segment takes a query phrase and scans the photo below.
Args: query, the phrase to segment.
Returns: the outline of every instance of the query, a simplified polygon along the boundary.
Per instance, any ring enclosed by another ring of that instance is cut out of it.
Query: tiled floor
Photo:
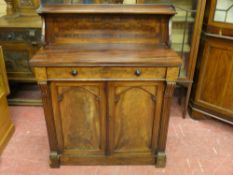
[[[58,169],[50,169],[48,163],[48,144],[45,125],[42,108],[38,107],[11,107],[11,113],[16,127],[16,131],[8,146],[1,157],[0,162],[0,175],[233,175],[233,127],[216,121],[195,121],[187,117],[184,121],[181,117],[180,109],[177,105],[173,105],[172,110],[168,136],[167,151],[168,158],[166,168],[162,169],[158,169],[153,166],[62,166]]]

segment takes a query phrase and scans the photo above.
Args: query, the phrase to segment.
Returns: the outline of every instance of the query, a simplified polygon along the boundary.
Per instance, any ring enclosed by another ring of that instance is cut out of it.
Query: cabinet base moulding
[[[227,123],[233,125],[233,120],[231,121],[230,117],[226,119],[224,119],[223,117],[216,115],[213,114],[208,112],[201,109],[199,109],[191,105],[189,105],[189,113],[191,118],[197,120],[212,119],[210,118],[214,119],[219,120],[225,123]],[[224,117],[226,118],[226,116]]]
[[[113,156],[115,155],[109,156],[92,155],[88,156],[84,155],[85,156],[80,156],[64,154],[60,155],[55,152],[51,152],[50,155],[50,167],[53,168],[59,168],[61,164],[62,165],[154,165],[158,168],[164,168],[166,164],[166,155],[164,152],[160,152],[156,155],[154,157],[150,155],[145,154],[141,155],[123,156]]]

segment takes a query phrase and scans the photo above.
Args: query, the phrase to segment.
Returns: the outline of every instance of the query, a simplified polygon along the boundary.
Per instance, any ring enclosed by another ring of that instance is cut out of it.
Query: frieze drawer
[[[48,79],[77,79],[82,80],[88,79],[92,80],[105,79],[111,80],[112,79],[122,79],[126,79],[145,80],[164,79],[166,74],[166,69],[164,68],[155,68],[151,67],[147,68],[139,67],[124,68],[120,67],[96,67],[92,68],[88,67],[78,67],[76,68],[48,68],[47,71]]]

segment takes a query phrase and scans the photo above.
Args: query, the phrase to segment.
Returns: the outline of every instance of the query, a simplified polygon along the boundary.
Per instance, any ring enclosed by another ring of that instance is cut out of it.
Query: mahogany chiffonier
[[[179,71],[181,60],[177,54],[169,48],[169,19],[176,13],[173,6],[139,5],[54,5],[43,4],[38,11],[44,22],[43,27],[44,47],[31,59],[30,64],[34,68],[37,81],[41,89],[49,138],[51,167],[67,164],[89,165],[94,164],[155,164],[159,167],[165,166],[166,158],[165,152],[169,115],[169,110],[174,88]]]

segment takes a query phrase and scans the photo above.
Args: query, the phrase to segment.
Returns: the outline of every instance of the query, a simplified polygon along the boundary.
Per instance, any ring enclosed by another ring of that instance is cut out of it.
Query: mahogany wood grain
[[[142,44],[140,43],[155,44],[164,44],[169,42],[167,33],[168,29],[168,23],[169,17],[164,16],[162,19],[156,15],[125,15],[113,14],[109,15],[99,14],[69,14],[65,16],[62,14],[53,14],[46,18],[47,23],[45,27],[46,31],[45,37],[48,44],[63,44],[82,43],[80,44],[89,43],[135,43]],[[160,23],[163,25],[158,25]]]
[[[171,82],[167,81],[165,88],[163,103],[162,108],[162,113],[161,122],[160,127],[161,125],[159,132],[159,138],[160,136],[158,143],[158,154],[162,155],[161,156],[160,158],[158,155],[156,162],[157,160],[157,166],[162,167],[166,166],[165,165],[164,162],[166,159],[165,151],[166,147],[167,135],[169,121],[170,109],[172,99],[175,86],[175,82]]]
[[[168,31],[169,25],[169,20],[171,16],[175,15],[175,10],[173,6],[161,5],[109,5],[45,5],[38,11],[42,17],[43,21],[45,21],[43,29],[45,45],[61,44],[94,43],[105,43],[109,44],[114,43],[146,44],[163,45],[168,45],[169,41]]]
[[[110,147],[110,154],[113,156],[118,156],[122,154],[126,155],[135,154],[152,154],[153,157],[153,151],[157,150],[158,135],[159,127],[159,123],[161,115],[160,113],[162,96],[163,92],[163,83],[151,82],[135,82],[131,83],[127,82],[114,82],[109,84],[110,88],[109,95],[109,117]]]
[[[57,158],[53,158],[54,153],[56,155],[61,153],[62,151],[63,150],[59,150],[57,138],[55,124],[53,111],[51,97],[51,93],[48,85],[46,81],[39,81],[39,86],[41,90],[42,101],[44,110],[45,117],[47,129],[48,136],[50,149],[50,166],[53,167],[58,167],[60,163],[58,157]]]
[[[202,59],[199,64],[200,65],[199,69],[199,73],[197,84],[195,84],[194,92],[193,93],[194,97],[192,106],[196,109],[192,110],[198,109],[204,113],[206,110],[206,114],[202,114],[208,116],[208,113],[214,116],[225,119],[233,123],[233,62],[233,43],[231,40],[209,37],[205,37],[205,40],[203,40],[204,47],[203,54],[200,55]],[[194,112],[192,116],[193,117],[198,116]]]
[[[82,4],[74,5],[75,4],[69,5],[51,5],[47,4],[40,7],[37,12],[40,14],[55,14],[62,13],[70,14],[68,13],[88,14],[123,14],[121,13],[128,14],[146,14],[167,15],[175,15],[176,13],[174,6],[162,5],[120,5],[116,4],[112,5],[108,4],[109,5],[100,4],[102,5],[80,5]]]
[[[197,66],[195,74],[195,82],[192,91],[192,97],[190,101],[190,112],[192,117],[196,119],[213,118],[232,124],[233,124],[233,100],[232,96],[233,90],[232,84],[233,76],[233,59],[232,55],[233,45],[233,23],[221,22],[215,21],[214,17],[217,0],[207,0],[204,22],[203,32],[201,45],[199,51]]]
[[[177,66],[181,64],[180,58],[176,52],[168,48],[158,48],[157,46],[149,45],[130,45],[120,44],[116,45],[106,44],[102,45],[94,44],[81,45],[69,45],[67,46],[61,45],[42,48],[30,61],[31,66],[44,66],[48,67],[63,66],[96,66],[96,65],[101,66],[154,66]]]
[[[166,76],[166,69],[162,67],[161,68],[147,67],[72,67],[68,68],[61,67],[57,68],[48,68],[47,70],[48,80],[73,81],[88,81],[93,80],[91,81],[100,80],[132,80],[139,81],[139,80],[143,81],[148,80],[164,80]],[[77,74],[72,75],[72,71],[77,71]],[[137,74],[137,71],[139,71],[139,74]]]
[[[30,61],[31,66],[35,67],[35,73],[42,90],[46,120],[48,129],[51,151],[50,158],[53,167],[62,164],[76,165],[117,164],[156,164],[160,167],[165,166],[166,159],[165,150],[169,113],[169,106],[173,90],[170,84],[174,85],[178,76],[181,60],[177,53],[171,50],[168,45],[169,41],[168,29],[170,17],[175,14],[174,8],[169,6],[62,6],[46,6],[39,10],[44,19],[45,45]]]
[[[152,154],[144,155],[146,154],[141,155],[135,154],[131,154],[129,157],[129,154],[125,155],[115,156],[104,156],[106,157],[100,156],[84,156],[82,157],[74,156],[66,154],[62,154],[60,157],[61,164],[64,165],[154,165],[155,163],[155,158],[150,155]]]

